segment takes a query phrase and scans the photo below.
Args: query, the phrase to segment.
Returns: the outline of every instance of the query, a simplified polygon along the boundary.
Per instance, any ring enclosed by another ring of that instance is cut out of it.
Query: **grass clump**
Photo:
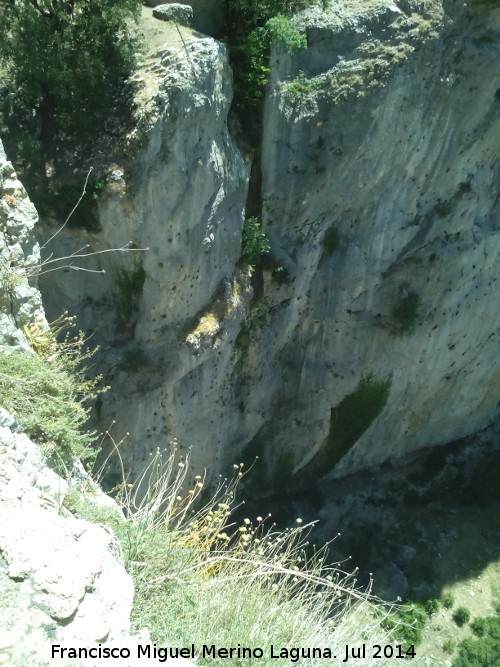
[[[290,273],[287,269],[282,266],[278,265],[273,269],[272,274],[272,280],[279,286],[291,283],[291,278]]]
[[[454,597],[451,593],[447,592],[449,593],[444,593],[442,597],[442,601],[443,607],[447,609],[451,609],[454,605],[455,603],[455,599]]]
[[[115,282],[119,291],[118,306],[118,316],[121,323],[124,327],[131,329],[135,325],[139,308],[139,302],[143,290],[146,274],[141,261],[134,260],[131,269],[119,268],[115,275]]]
[[[444,652],[448,654],[452,654],[455,648],[455,644],[456,643],[451,640],[447,640],[443,643],[442,647],[443,651]]]
[[[232,663],[221,657],[204,657],[199,653],[204,644],[226,647],[237,646],[263,649],[258,665],[283,667],[290,664],[290,658],[271,658],[271,647],[330,647],[332,654],[343,650],[354,634],[360,635],[360,622],[367,641],[382,643],[390,641],[374,611],[375,600],[368,591],[358,591],[352,575],[327,565],[327,548],[315,549],[309,544],[310,525],[303,526],[298,518],[294,528],[279,532],[269,522],[269,517],[246,517],[237,524],[232,522],[230,510],[234,507],[236,486],[243,475],[241,465],[235,466],[234,477],[217,488],[206,505],[201,502],[204,492],[204,480],[201,476],[190,477],[186,463],[174,450],[165,460],[159,451],[152,455],[150,464],[134,485],[122,484],[117,496],[129,518],[120,533],[124,557],[135,582],[136,592],[132,619],[134,629],[149,627],[153,642],[160,646],[195,646],[202,664],[247,667],[255,665],[255,658],[244,655]],[[317,664],[299,656],[296,665]],[[376,607],[383,618],[388,615],[381,607]],[[377,660],[364,665],[384,664]]]
[[[331,227],[326,232],[322,242],[323,254],[326,255],[330,255],[334,253],[339,248],[340,244],[340,238],[339,234],[335,228]]]
[[[68,318],[63,318],[49,328],[38,322],[25,327],[25,334],[33,351],[14,350],[0,354],[0,404],[15,416],[24,432],[42,447],[42,451],[56,470],[63,473],[72,468],[75,457],[83,461],[92,461],[96,453],[94,446],[95,436],[83,428],[87,421],[88,411],[84,404],[87,399],[93,398],[98,394],[97,386],[101,378],[86,380],[81,364],[94,353],[84,351],[84,336],[80,334],[72,338],[66,337],[63,343],[57,343],[56,338],[58,332],[73,321]]]
[[[470,626],[472,631],[477,637],[481,637],[485,635],[488,626],[486,618],[477,618],[472,622]]]
[[[424,607],[426,611],[426,613],[430,616],[434,615],[439,609],[440,603],[439,605],[439,600],[434,598],[432,598],[427,600],[424,604]]]
[[[455,623],[460,627],[461,627],[469,622],[471,615],[470,611],[466,608],[460,605],[455,611],[452,616]]]
[[[418,645],[422,639],[422,632],[425,626],[428,616],[427,612],[424,606],[415,602],[409,602],[401,606],[397,613],[397,617],[399,622],[396,626],[393,619],[389,619],[389,627],[394,624],[393,635],[397,641],[402,643],[405,647]]]
[[[300,70],[295,78],[289,81],[286,85],[286,91],[292,100],[298,102],[311,93],[313,93],[318,89],[319,83],[318,78],[310,78],[306,76],[304,72]]]

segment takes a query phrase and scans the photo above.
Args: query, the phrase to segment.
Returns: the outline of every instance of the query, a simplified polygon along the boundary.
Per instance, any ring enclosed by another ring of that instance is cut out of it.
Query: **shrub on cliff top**
[[[469,637],[463,640],[459,645],[459,651],[458,656],[453,663],[453,667],[500,667],[500,614],[482,619],[477,619],[475,622],[476,626],[481,620],[482,635],[477,639]]]
[[[53,0],[11,0],[2,3],[0,14],[0,63],[5,69],[2,95],[0,99],[0,111],[9,130],[7,147],[17,166],[30,167],[30,163],[43,161],[49,152],[52,159],[56,149],[63,147],[70,152],[85,143],[92,143],[98,127],[103,124],[115,105],[124,106],[123,83],[135,64],[137,47],[128,30],[128,21],[138,16],[141,0],[73,0],[69,2],[57,2]]]

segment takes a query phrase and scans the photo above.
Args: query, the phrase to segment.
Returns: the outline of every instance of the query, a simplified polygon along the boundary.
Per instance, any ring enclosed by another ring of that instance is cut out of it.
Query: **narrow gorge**
[[[126,466],[138,471],[150,452],[175,440],[183,452],[190,450],[194,468],[215,477],[236,462],[259,459],[252,482],[262,492],[310,485],[324,475],[341,476],[423,448],[448,443],[487,427],[498,415],[498,345],[500,313],[496,306],[498,245],[499,51],[500,11],[484,4],[352,2],[324,10],[312,7],[296,16],[297,25],[307,36],[308,48],[291,57],[279,45],[273,48],[260,155],[262,228],[270,242],[270,255],[254,275],[241,260],[241,237],[251,169],[251,157],[239,148],[227,126],[232,93],[228,54],[222,43],[183,27],[183,43],[173,29],[166,34],[173,43],[151,50],[139,71],[140,123],[123,141],[108,171],[92,231],[65,230],[51,243],[50,253],[63,257],[88,243],[93,253],[132,244],[139,252],[99,254],[84,267],[106,271],[105,275],[67,270],[45,274],[40,283],[50,320],[67,309],[101,346],[99,365],[111,390],[103,395],[95,414],[98,427],[105,430],[113,421],[116,441],[128,434],[122,453]],[[349,421],[352,410],[360,417],[354,429]]]
[[[139,656],[122,667],[158,664],[142,646],[183,646],[197,665],[202,642],[262,648],[275,641],[355,643],[386,643],[391,655],[365,664],[393,665],[393,646],[419,646],[414,667],[496,667],[494,662],[452,662],[466,637],[486,637],[487,615],[500,623],[500,420],[500,310],[498,306],[500,237],[500,13],[499,0],[317,0],[279,1],[289,15],[275,15],[268,0],[190,0],[185,3],[117,1],[143,45],[134,70],[108,110],[105,100],[89,146],[87,110],[99,103],[91,96],[80,104],[87,144],[45,148],[36,173],[36,142],[45,132],[69,141],[64,112],[38,118],[36,104],[23,122],[38,133],[32,143],[14,142],[8,58],[15,27],[0,16],[0,504],[0,664],[22,667],[53,665],[52,644],[118,646]],[[59,12],[38,0],[12,0],[9,12],[35,7],[39,23]],[[109,663],[100,659],[69,659],[56,664],[96,667]],[[74,27],[87,11],[76,2],[66,4]],[[63,339],[72,316],[82,337]],[[327,569],[319,545],[328,545],[335,567]],[[227,664],[213,651],[206,665]],[[92,469],[88,446],[100,449]],[[405,603],[391,626],[396,599]]]

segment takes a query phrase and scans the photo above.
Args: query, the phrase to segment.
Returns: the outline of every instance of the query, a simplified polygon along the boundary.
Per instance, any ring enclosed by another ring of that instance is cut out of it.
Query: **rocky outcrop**
[[[209,35],[215,35],[221,31],[224,23],[224,5],[218,0],[187,0],[184,4],[189,5],[193,11],[193,27],[200,32]],[[156,7],[163,4],[173,4],[172,0],[165,2],[165,0],[146,0],[146,4],[152,7]]]
[[[192,24],[193,16],[193,12],[190,6],[177,3],[173,3],[171,4],[163,4],[157,5],[153,11],[153,16],[159,20],[168,21],[175,21],[182,25],[189,26]]]
[[[120,248],[132,241],[137,251],[99,255],[88,266],[107,270],[103,277],[85,273],[48,274],[44,286],[46,309],[55,317],[62,306],[79,315],[79,325],[104,346],[100,366],[107,371],[105,381],[113,387],[99,406],[99,425],[106,429],[115,421],[113,432],[118,441],[129,432],[123,451],[125,465],[138,472],[150,452],[167,445],[177,433],[181,449],[196,448],[196,468],[214,470],[227,459],[227,434],[240,419],[232,408],[232,389],[229,380],[234,366],[234,346],[249,297],[248,274],[235,268],[239,255],[249,170],[227,130],[227,115],[231,99],[231,77],[225,47],[211,39],[185,35],[185,45],[161,48],[144,72],[143,124],[127,138],[128,160],[112,169],[107,188],[99,203],[100,233],[84,235],[92,250]],[[73,231],[61,235],[50,248],[60,257],[83,245],[81,234]]]
[[[0,577],[1,581],[0,616],[2,628],[2,649],[12,665],[51,665],[51,644],[70,646],[89,646],[107,640],[116,640],[129,631],[129,619],[133,596],[133,584],[118,558],[119,548],[113,535],[102,527],[74,517],[62,506],[69,484],[46,467],[38,447],[22,432],[12,416],[0,408],[0,473],[2,480],[0,491]],[[80,662],[71,660],[63,663],[75,665]]]
[[[22,328],[32,322],[45,320],[40,295],[36,288],[35,279],[39,271],[40,254],[34,231],[34,226],[38,219],[37,214],[4,151],[0,141],[0,323],[0,346],[6,345],[27,349],[27,343],[22,333]]]
[[[230,74],[224,48],[212,40],[191,36],[185,45],[159,50],[146,73],[142,125],[130,138],[123,162],[112,171],[99,209],[102,232],[85,236],[95,250],[122,247],[128,242],[150,250],[118,259],[108,254],[94,267],[107,269],[107,277],[81,276],[45,284],[47,304],[55,317],[63,306],[78,313],[83,328],[100,331],[110,392],[99,406],[99,424],[106,428],[114,419],[117,439],[128,431],[125,464],[138,471],[147,453],[177,437],[181,448],[193,448],[194,467],[217,473],[235,461],[260,457],[261,467],[253,488],[308,484],[329,471],[341,475],[417,449],[451,441],[483,427],[497,416],[499,311],[494,306],[497,288],[498,218],[498,67],[499,11],[486,5],[460,6],[435,2],[359,3],[304,11],[296,21],[308,33],[308,49],[294,56],[275,50],[265,115],[262,154],[263,226],[271,242],[271,259],[258,276],[259,287],[250,307],[249,276],[238,268],[242,222],[249,171],[227,131],[226,118],[231,95]],[[82,245],[82,235],[72,231],[60,243],[61,254]]]
[[[125,520],[116,504],[102,492],[76,461],[68,482],[49,468],[39,443],[35,443],[24,433],[18,421],[0,405],[0,645],[0,661],[13,667],[53,665],[52,646],[57,644],[66,648],[95,648],[98,643],[129,651],[130,659],[119,660],[123,667],[152,664],[153,660],[139,659],[137,646],[150,644],[148,631],[132,638],[129,632],[133,592],[133,584],[123,565],[120,545],[112,531],[104,526],[78,517],[67,507],[85,505],[87,512],[99,521],[104,517],[119,522]],[[5,357],[12,354],[36,355],[28,341],[33,344],[35,332],[42,335],[48,328],[35,279],[40,272],[40,255],[33,228],[38,216],[0,145],[0,275],[2,282],[0,310],[0,356]],[[57,664],[75,667],[97,667],[108,663],[107,659],[91,658],[79,659],[67,654]]]

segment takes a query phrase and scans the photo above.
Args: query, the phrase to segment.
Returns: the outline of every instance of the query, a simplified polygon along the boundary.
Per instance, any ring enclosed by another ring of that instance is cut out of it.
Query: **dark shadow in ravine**
[[[442,446],[432,447],[398,461],[386,464],[340,479],[322,481],[302,492],[269,497],[260,501],[249,501],[245,507],[245,515],[270,511],[279,527],[291,526],[298,516],[305,522],[319,520],[313,532],[314,543],[320,544],[333,538],[340,531],[331,548],[332,560],[344,561],[345,569],[359,568],[359,584],[367,584],[372,572],[374,580],[374,592],[386,600],[394,600],[398,596],[404,599],[424,600],[440,597],[444,588],[462,580],[479,576],[488,564],[500,559],[500,428],[498,424],[479,434]]]

